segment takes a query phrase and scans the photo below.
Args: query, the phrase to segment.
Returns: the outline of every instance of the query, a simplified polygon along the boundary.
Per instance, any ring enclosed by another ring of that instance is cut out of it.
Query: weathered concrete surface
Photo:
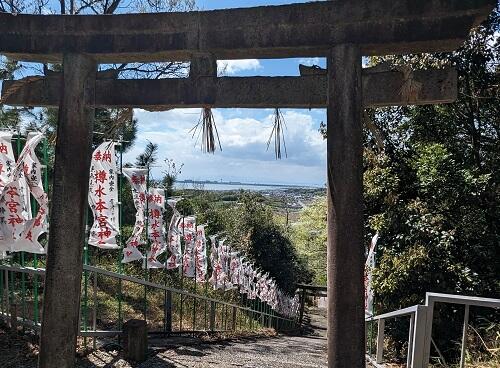
[[[323,108],[327,106],[327,75],[313,75],[298,77],[226,77],[214,78],[197,71],[191,78],[151,80],[131,80],[97,79],[95,107],[132,107],[158,110],[163,109],[210,106],[217,108],[273,108],[277,107],[290,108]],[[399,70],[379,71],[367,67],[363,72],[363,106],[368,107],[446,103],[455,101],[457,94],[457,74],[454,68],[421,70],[411,74],[411,80],[406,80],[407,76]],[[60,77],[53,76],[45,78],[31,78],[15,81],[4,81],[1,89],[5,104],[16,106],[57,106],[60,98]],[[415,85],[415,92],[407,95],[403,92],[407,83]]]
[[[47,257],[47,268],[45,276],[44,300],[41,336],[41,350],[39,358],[39,368],[69,368],[74,366],[77,335],[79,322],[82,267],[82,254],[85,235],[85,216],[87,205],[90,161],[92,152],[92,141],[94,114],[92,101],[95,95],[95,80],[97,68],[95,61],[85,55],[69,54],[64,57],[63,71],[64,75],[62,86],[63,92],[59,111],[51,204],[50,213],[50,233]]]
[[[132,319],[128,321],[123,324],[123,340],[122,342],[127,358],[137,362],[142,362],[146,360],[148,345],[148,341],[147,324],[145,320]]]
[[[364,260],[363,229],[363,186],[362,105],[361,57],[360,50],[354,45],[336,45],[327,60],[329,85],[328,90],[327,128],[327,176],[328,232],[327,241],[328,347],[328,367],[333,368],[362,368],[365,364],[364,285],[363,280]]]
[[[448,0],[444,1],[426,0],[350,0],[333,0],[312,3],[210,11],[178,13],[80,16],[43,15],[39,16],[0,14],[0,52],[16,59],[38,61],[60,61],[64,52],[79,52],[92,54],[101,62],[189,60],[193,54],[200,52],[213,53],[217,59],[272,58],[327,55],[329,49],[335,44],[350,43],[358,44],[363,55],[377,55],[395,53],[449,51],[458,48],[472,27],[485,18],[496,4],[496,0]]]

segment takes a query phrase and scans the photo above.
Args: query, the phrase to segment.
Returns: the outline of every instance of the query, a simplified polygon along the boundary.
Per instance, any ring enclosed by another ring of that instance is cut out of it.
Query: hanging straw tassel
[[[197,142],[201,134],[201,148],[202,152],[207,153],[214,153],[216,149],[216,142],[215,138],[217,138],[217,142],[220,150],[222,151],[222,149],[217,129],[211,108],[209,107],[203,107],[200,118],[197,124],[191,130],[193,133],[193,139],[197,132],[198,133]]]
[[[283,142],[284,153],[285,151],[285,157],[287,157],[287,152],[284,134],[284,130],[286,127],[284,117],[280,110],[276,107],[275,112],[273,128],[267,143],[267,150],[269,150],[269,147],[274,136],[274,147],[276,159],[281,159],[281,146]]]

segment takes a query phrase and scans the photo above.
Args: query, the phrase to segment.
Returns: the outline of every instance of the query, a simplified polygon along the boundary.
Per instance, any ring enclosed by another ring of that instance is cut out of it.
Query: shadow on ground
[[[188,337],[166,337],[156,336],[149,339],[150,346],[147,361],[140,363],[127,361],[120,347],[114,341],[100,341],[97,350],[78,357],[76,368],[131,368],[212,367],[272,368],[318,368],[327,367],[326,360],[326,331],[322,323],[327,319],[321,316],[308,315],[306,326],[302,335],[254,336],[206,341],[198,338]],[[0,367],[5,368],[35,368],[37,359],[37,347],[34,343],[34,337],[29,338],[24,335],[8,333],[6,329],[0,328]]]

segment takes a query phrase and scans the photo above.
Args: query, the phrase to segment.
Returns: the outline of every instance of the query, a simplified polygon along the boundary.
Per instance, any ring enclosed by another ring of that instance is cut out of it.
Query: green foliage
[[[227,242],[236,249],[247,255],[258,267],[272,276],[283,291],[293,295],[295,291],[295,285],[300,282],[310,282],[311,276],[304,263],[299,257],[288,236],[285,228],[275,221],[273,210],[264,202],[264,198],[261,194],[241,191],[236,202],[223,202],[217,193],[201,191],[192,192],[190,197],[184,196],[185,200],[179,203],[179,208],[183,214],[195,213],[200,223],[208,222],[207,234],[221,234],[221,237],[227,237]]]
[[[149,141],[148,142],[143,153],[140,154],[136,159],[135,165],[141,167],[149,167],[155,163],[157,159],[158,149],[158,144],[153,143]]]
[[[313,283],[317,285],[326,285],[327,277],[326,272],[327,246],[326,248],[327,236],[327,230],[326,226],[327,218],[327,211],[326,198],[321,197],[301,211],[299,221],[294,225],[292,233],[293,243],[297,249],[298,253],[307,265],[314,275],[313,279]]]
[[[365,225],[365,245],[369,244],[370,238],[376,231],[380,233],[376,267],[373,277],[376,313],[381,313],[424,302],[425,292],[438,292],[499,298],[500,294],[500,229],[499,225],[500,213],[500,63],[499,13],[498,8],[484,24],[474,31],[463,47],[455,53],[427,54],[371,58],[372,65],[384,62],[400,67],[415,69],[453,65],[458,71],[458,98],[456,102],[445,105],[394,107],[366,111],[374,126],[365,131],[364,172]],[[460,339],[462,315],[454,308],[438,308],[435,314],[434,339],[449,360],[455,360],[458,353],[456,341]],[[407,325],[395,321],[387,328],[396,352],[402,352],[407,335]],[[307,241],[299,238],[296,243],[303,248]],[[477,318],[484,318],[487,312],[483,310],[477,313]],[[382,136],[383,146],[376,140]],[[498,321],[498,314],[489,319]],[[325,134],[326,125],[320,129]]]
[[[370,132],[366,139],[364,184],[365,190],[367,237],[376,231],[380,232],[378,259],[373,279],[377,312],[383,312],[423,302],[427,291],[494,297],[500,297],[500,254],[500,229],[497,222],[500,217],[500,110],[498,61],[500,60],[499,41],[497,37],[499,16],[496,12],[484,25],[477,30],[460,50],[451,54],[417,55],[383,58],[391,63],[419,68],[453,64],[458,69],[459,83],[458,101],[451,104],[435,106],[418,106],[380,109],[368,112],[384,138],[384,150],[380,152]],[[452,308],[437,310],[434,338],[447,357],[453,361],[458,353],[453,341],[459,339],[461,316]],[[393,337],[402,335],[403,327],[399,325],[390,330]],[[374,58],[372,62],[377,63],[383,60]]]

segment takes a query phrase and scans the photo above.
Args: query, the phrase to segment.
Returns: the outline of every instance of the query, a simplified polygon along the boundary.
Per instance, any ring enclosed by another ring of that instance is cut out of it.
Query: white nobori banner
[[[158,257],[166,251],[166,245],[164,233],[164,219],[163,219],[165,207],[165,193],[164,189],[156,188],[150,188],[147,198],[148,202],[148,237],[150,241],[150,250],[147,255],[147,268],[162,268],[166,266],[158,260]]]
[[[196,277],[195,278],[197,282],[205,282],[206,280],[208,264],[207,263],[207,256],[206,252],[207,250],[205,230],[205,225],[197,225],[196,238],[194,253]]]
[[[143,255],[140,250],[140,246],[144,245],[144,239],[143,235],[145,226],[146,192],[147,188],[147,178],[148,170],[141,168],[123,168],[123,174],[128,180],[131,186],[132,195],[136,212],[135,225],[131,236],[127,241],[126,245],[123,251],[123,258],[122,263],[126,263],[143,259]]]
[[[43,187],[42,171],[41,164],[35,152],[35,149],[43,138],[43,133],[36,133],[33,135],[29,135],[25,146],[18,159],[18,166],[22,167],[22,171],[25,179],[21,181],[22,185],[26,182],[29,191],[38,204],[39,208],[37,213],[34,218],[29,217],[24,230],[20,237],[13,245],[12,251],[24,251],[34,253],[45,253],[44,249],[38,240],[41,234],[46,233],[48,226],[47,218],[48,212],[48,198]],[[28,193],[27,198],[30,198]]]
[[[181,232],[179,232],[178,225],[181,220],[182,222],[182,216],[176,208],[177,201],[179,200],[172,199],[168,200],[168,205],[172,208],[173,214],[169,226],[168,230],[167,239],[168,248],[170,255],[167,261],[166,268],[169,270],[175,269],[181,266],[182,262],[181,239]]]
[[[41,165],[35,153],[35,149],[43,137],[43,133],[36,133],[30,134],[14,168],[12,170],[13,157],[11,141],[11,135],[7,133],[2,133],[0,143],[0,171],[5,170],[1,176],[0,215],[0,251],[9,251],[13,252],[22,251],[40,254],[44,254],[45,250],[38,240],[39,236],[47,230],[47,223],[46,218],[48,210],[48,199],[43,187]],[[31,209],[30,192],[39,204],[39,209],[34,219],[31,213]]]
[[[196,274],[195,253],[196,229],[196,220],[194,216],[189,216],[183,218],[178,225],[178,231],[182,234],[184,241],[183,268],[183,272],[185,276],[190,278],[194,278]]]
[[[376,248],[379,236],[377,232],[372,238],[370,247],[365,266],[364,278],[365,288],[365,310],[369,315],[373,315],[374,309],[373,303],[374,299],[374,295],[372,287],[372,273],[375,266],[375,262]]]
[[[90,230],[88,244],[105,249],[119,249],[116,238],[119,233],[119,218],[117,174],[117,168],[114,142],[104,142],[97,147],[93,153],[91,164],[89,186],[89,204],[92,210],[94,217],[94,222]]]

